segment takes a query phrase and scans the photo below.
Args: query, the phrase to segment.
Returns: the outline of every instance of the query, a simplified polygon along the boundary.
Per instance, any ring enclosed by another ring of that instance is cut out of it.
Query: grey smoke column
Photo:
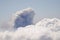
[[[14,23],[14,27],[16,28],[21,27],[25,27],[25,26],[33,24],[34,11],[30,8],[28,8],[21,11],[19,11],[16,13],[16,17]]]

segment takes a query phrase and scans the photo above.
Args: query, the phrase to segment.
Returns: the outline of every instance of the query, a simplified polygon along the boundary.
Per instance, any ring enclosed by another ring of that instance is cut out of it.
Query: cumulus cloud
[[[9,24],[15,25],[11,27],[13,29],[13,28],[18,28],[15,30],[14,31],[8,31],[8,30],[5,30],[5,31],[0,31],[0,40],[60,40],[60,19],[54,18],[53,19],[45,18],[33,25],[33,16],[34,16],[34,11],[31,8],[25,9],[21,11],[16,12],[15,16],[13,17],[13,20],[11,21],[11,23],[9,22]],[[19,19],[18,21],[17,19]],[[17,24],[16,24],[17,21]],[[25,22],[25,23],[22,22]],[[11,25],[8,25],[11,26]],[[18,26],[18,25],[20,25]],[[23,16],[23,17],[22,17]],[[25,24],[26,23],[26,24]],[[7,24],[6,24],[7,25]],[[8,28],[7,28],[8,29]]]

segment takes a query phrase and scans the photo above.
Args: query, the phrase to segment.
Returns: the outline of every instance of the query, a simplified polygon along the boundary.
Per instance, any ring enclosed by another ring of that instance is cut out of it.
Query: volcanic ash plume
[[[14,27],[16,28],[21,27],[25,27],[25,26],[33,24],[34,11],[30,8],[25,9],[20,11],[17,11],[15,15],[15,19],[13,19],[14,23]]]

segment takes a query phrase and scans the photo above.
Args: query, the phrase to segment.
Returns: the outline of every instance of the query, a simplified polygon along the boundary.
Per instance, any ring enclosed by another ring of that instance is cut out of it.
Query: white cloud
[[[24,27],[19,27],[19,28],[17,28],[16,30],[12,31],[5,30],[5,31],[0,31],[0,40],[60,40],[60,19],[54,18],[53,19],[45,18],[40,21],[34,25],[32,23],[31,25],[28,25]],[[29,17],[29,16],[33,16],[34,15],[34,12],[31,9],[28,10],[27,9],[24,9],[23,11],[21,11],[21,14],[19,10],[14,17],[16,17],[13,19],[13,21],[11,21],[12,23],[11,24],[14,24],[14,22],[12,22],[16,20],[16,18],[18,18],[19,17],[20,21],[24,21],[21,19],[21,15],[27,15],[28,14],[28,15],[30,15],[28,16],[29,19],[34,17]],[[31,20],[27,20],[32,22]],[[24,13],[27,12],[27,14]],[[31,13],[33,13],[32,15]],[[5,26],[4,28],[6,28]],[[3,30],[2,28],[1,30]],[[17,17],[16,16],[17,15]],[[7,29],[8,29],[9,27]],[[13,29],[13,27],[12,28]],[[31,15],[30,14],[31,14]],[[24,19],[24,18],[23,19]],[[10,22],[9,23],[10,23]],[[19,22],[20,23],[20,22]],[[29,22],[30,23],[30,22]],[[10,25],[9,25],[10,26]]]

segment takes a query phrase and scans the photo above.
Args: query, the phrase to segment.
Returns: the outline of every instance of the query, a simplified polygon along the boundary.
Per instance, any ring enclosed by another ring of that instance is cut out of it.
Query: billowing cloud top
[[[33,24],[33,21],[34,13],[33,9],[29,8],[25,9],[24,9],[20,11],[17,11],[15,15],[15,19],[13,19],[14,23],[14,27],[16,28],[21,27],[25,27],[25,26]]]
[[[33,21],[31,21],[33,19],[33,16],[34,16],[34,11],[32,11],[32,9],[28,8],[28,9],[24,9],[23,11],[20,12],[19,10],[18,12],[17,11],[15,17],[13,20],[14,21],[14,27],[18,28],[15,31],[8,31],[8,30],[2,31],[0,32],[0,40],[60,40],[60,19],[54,18],[53,19],[45,18],[43,19],[34,25],[32,24],[33,23]],[[18,27],[18,24],[19,24],[19,27]],[[17,19],[19,19],[18,21]],[[15,22],[17,22],[17,24]],[[23,23],[24,21],[25,23]],[[30,22],[32,22],[30,23]],[[23,27],[23,26],[25,26]],[[23,17],[22,17],[23,16]],[[27,21],[26,20],[27,20]],[[25,21],[26,21],[26,22]],[[28,22],[28,23],[27,23]],[[26,23],[26,24],[25,24]],[[21,25],[22,25],[22,26]],[[21,27],[20,26],[21,26]],[[5,27],[4,27],[5,28]],[[8,28],[7,29],[8,29]],[[3,29],[2,30],[3,30]]]

